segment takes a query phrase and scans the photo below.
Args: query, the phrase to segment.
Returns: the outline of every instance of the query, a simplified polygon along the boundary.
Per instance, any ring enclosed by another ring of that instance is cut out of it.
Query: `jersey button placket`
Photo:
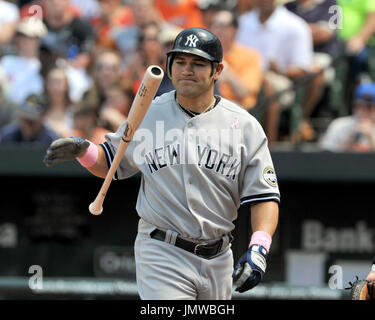
[[[193,177],[192,179],[190,171],[191,170],[187,169],[194,165],[194,158],[195,160],[194,154],[195,150],[194,139],[192,131],[191,129],[195,126],[194,125],[191,121],[187,123],[187,127],[185,131],[185,139],[186,147],[185,152],[186,156],[187,164],[186,166],[183,166],[183,170],[184,180],[186,188],[186,198],[188,206],[192,211],[196,210],[196,208],[193,203],[191,205],[190,200],[195,191],[194,190]]]

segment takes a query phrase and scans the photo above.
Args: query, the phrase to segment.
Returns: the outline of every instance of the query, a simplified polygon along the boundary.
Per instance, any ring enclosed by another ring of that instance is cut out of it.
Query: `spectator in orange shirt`
[[[239,104],[249,110],[255,106],[262,82],[261,56],[257,51],[243,46],[235,41],[238,24],[237,15],[229,10],[224,9],[216,12],[213,17],[210,28],[211,31],[218,36],[222,43],[224,55],[224,68],[221,76],[218,81],[219,91],[222,96]]]
[[[113,38],[112,33],[115,28],[126,26],[133,25],[135,22],[132,10],[130,6],[126,5],[125,6],[121,0],[98,0],[100,7],[101,16],[96,19],[93,19],[92,23],[96,30],[98,36],[97,39],[97,45],[101,47],[111,48],[115,48],[116,46],[115,40]]]
[[[174,25],[184,29],[194,27],[204,27],[202,18],[202,14],[198,6],[198,0],[158,0],[154,1],[154,5],[161,13],[166,21],[167,22]]]

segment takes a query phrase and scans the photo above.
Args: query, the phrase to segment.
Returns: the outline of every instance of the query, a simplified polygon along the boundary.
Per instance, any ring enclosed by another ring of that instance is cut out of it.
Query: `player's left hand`
[[[49,167],[59,162],[68,161],[72,160],[83,155],[86,151],[90,144],[87,140],[79,137],[71,137],[67,138],[61,138],[54,141],[52,143],[47,150],[43,160],[44,164]]]
[[[234,283],[236,287],[235,291],[242,293],[255,287],[262,279],[266,269],[267,263],[266,265],[267,250],[262,246],[256,245],[252,245],[245,254],[243,254],[236,265],[234,269],[233,275]]]

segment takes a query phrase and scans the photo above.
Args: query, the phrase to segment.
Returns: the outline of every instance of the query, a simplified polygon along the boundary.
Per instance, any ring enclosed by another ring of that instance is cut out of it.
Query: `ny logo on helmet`
[[[187,42],[183,45],[191,47],[196,47],[196,42],[199,41],[198,37],[194,34],[192,34],[187,37],[186,41]]]

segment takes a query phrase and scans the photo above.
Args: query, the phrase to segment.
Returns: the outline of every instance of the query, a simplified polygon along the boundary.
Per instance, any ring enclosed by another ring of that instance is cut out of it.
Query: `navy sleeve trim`
[[[105,142],[102,144],[99,145],[104,149],[106,157],[108,168],[108,170],[111,166],[114,156],[112,151],[108,143],[106,142]],[[117,171],[116,171],[114,176],[114,180],[118,180],[118,178]]]
[[[266,194],[261,194],[257,195],[249,196],[241,198],[241,205],[252,203],[262,202],[269,201],[274,201],[278,203],[280,203],[280,195],[277,193],[264,193]]]

